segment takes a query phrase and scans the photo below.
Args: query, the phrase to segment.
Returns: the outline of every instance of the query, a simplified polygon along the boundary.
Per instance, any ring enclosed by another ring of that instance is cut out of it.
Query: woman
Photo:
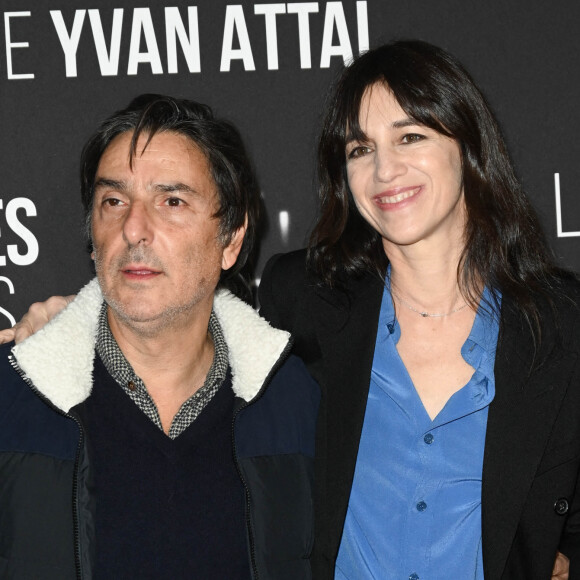
[[[534,212],[515,178],[499,129],[481,93],[461,65],[446,52],[422,42],[398,42],[367,52],[344,71],[331,100],[319,147],[321,213],[307,251],[272,258],[263,275],[260,290],[261,311],[274,325],[293,332],[296,353],[301,355],[324,390],[317,450],[317,531],[313,566],[317,579],[416,578],[536,579],[566,576],[567,558],[574,578],[579,546],[576,488],[580,456],[580,395],[578,284],[553,264]]]
[[[402,578],[417,579],[546,579],[575,577],[580,555],[579,517],[576,490],[580,458],[580,413],[578,315],[579,286],[574,278],[554,266],[535,215],[514,175],[499,129],[482,95],[461,65],[451,55],[426,43],[411,41],[386,45],[366,53],[345,70],[334,91],[320,142],[319,159],[321,213],[308,250],[271,258],[263,275],[260,290],[261,313],[275,325],[293,332],[296,350],[324,390],[317,444],[317,522],[313,568],[316,579]]]

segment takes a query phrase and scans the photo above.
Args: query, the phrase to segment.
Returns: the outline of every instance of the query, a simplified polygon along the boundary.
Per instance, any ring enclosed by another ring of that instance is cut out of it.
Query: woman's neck
[[[440,251],[434,251],[430,248],[396,246],[392,248],[385,248],[391,267],[391,287],[396,298],[410,309],[433,314],[450,313],[456,309],[462,307],[466,302],[462,294],[458,281],[458,267],[461,251],[450,247]]]

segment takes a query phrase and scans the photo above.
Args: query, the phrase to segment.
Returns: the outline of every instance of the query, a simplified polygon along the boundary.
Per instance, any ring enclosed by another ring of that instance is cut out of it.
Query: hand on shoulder
[[[67,296],[54,296],[43,302],[34,303],[30,306],[28,311],[18,323],[11,328],[0,331],[0,344],[4,344],[13,340],[17,343],[21,342],[42,328],[69,304],[75,297],[75,295]]]

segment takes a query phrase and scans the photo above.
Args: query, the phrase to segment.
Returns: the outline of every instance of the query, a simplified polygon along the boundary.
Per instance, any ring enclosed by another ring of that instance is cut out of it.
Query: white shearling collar
[[[214,297],[214,309],[223,331],[225,340],[229,351],[229,361],[233,379],[233,389],[235,394],[246,401],[250,400],[258,393],[273,367],[284,351],[290,340],[290,333],[271,327],[269,323],[258,315],[254,309],[226,290],[219,290]]]
[[[93,385],[92,374],[99,313],[103,298],[96,277],[82,289],[74,301],[41,330],[13,348],[12,353],[20,369],[37,390],[60,410],[66,412],[89,397]],[[221,325],[228,348],[234,394],[248,402],[258,394],[273,367],[289,344],[290,334],[272,327],[249,306],[226,290],[218,290],[214,298],[214,309]]]

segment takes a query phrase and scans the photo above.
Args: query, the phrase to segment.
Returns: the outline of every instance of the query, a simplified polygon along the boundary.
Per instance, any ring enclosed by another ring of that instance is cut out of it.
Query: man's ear
[[[247,214],[243,225],[235,231],[231,237],[230,242],[224,248],[222,256],[222,270],[227,270],[235,264],[241,249],[246,231],[247,227]]]

